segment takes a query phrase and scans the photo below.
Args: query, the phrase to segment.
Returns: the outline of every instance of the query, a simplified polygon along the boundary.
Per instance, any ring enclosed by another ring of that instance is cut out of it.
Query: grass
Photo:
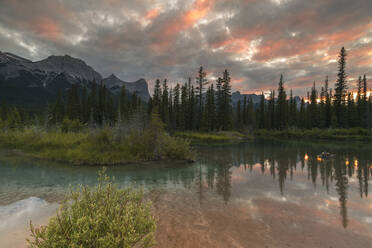
[[[243,140],[252,138],[250,136],[242,135],[244,134],[234,131],[228,131],[224,132],[220,131],[222,132],[177,132],[173,135],[176,137],[180,137],[181,138],[190,140],[192,144],[197,145],[203,145],[224,144],[237,143],[242,141]]]
[[[0,148],[15,150],[29,156],[56,161],[69,162],[75,164],[105,165],[122,164],[133,162],[138,162],[164,159],[173,160],[186,160],[193,161],[195,158],[195,152],[190,146],[189,142],[181,138],[169,136],[163,129],[160,123],[153,122],[142,132],[134,132],[125,136],[118,130],[112,129],[87,129],[77,132],[47,131],[41,130],[37,128],[28,128],[21,130],[14,130],[0,131]]]
[[[372,131],[367,129],[359,128],[351,128],[349,129],[317,129],[303,130],[297,129],[275,130],[256,130],[254,133],[255,137],[272,138],[297,139],[320,140],[326,140],[349,141],[372,141]]]

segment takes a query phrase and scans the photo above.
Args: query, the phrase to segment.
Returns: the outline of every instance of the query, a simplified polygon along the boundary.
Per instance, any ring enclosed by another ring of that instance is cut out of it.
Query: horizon
[[[251,94],[276,89],[280,74],[284,75],[285,86],[287,90],[293,89],[294,95],[305,96],[315,80],[318,89],[323,84],[325,76],[329,77],[330,85],[333,89],[337,72],[337,55],[343,45],[348,52],[347,67],[349,89],[354,90],[357,77],[367,73],[367,81],[372,77],[368,74],[372,68],[372,23],[368,14],[372,9],[372,3],[367,0],[361,0],[351,3],[345,0],[314,1],[308,2],[295,0],[239,1],[211,0],[179,1],[139,1],[132,3],[113,0],[93,1],[89,4],[67,0],[56,2],[40,0],[27,5],[18,0],[7,0],[0,2],[0,49],[34,61],[43,59],[51,55],[69,55],[83,60],[104,77],[114,74],[123,81],[135,81],[142,77],[147,80],[151,92],[156,79],[167,78],[171,85],[177,82],[182,83],[190,76],[193,80],[201,64],[205,69],[212,84],[225,68],[231,72],[233,90]]]

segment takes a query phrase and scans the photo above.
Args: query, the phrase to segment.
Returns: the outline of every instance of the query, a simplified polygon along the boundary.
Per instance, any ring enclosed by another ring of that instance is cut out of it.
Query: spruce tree
[[[286,93],[284,89],[283,74],[282,76],[281,74],[280,79],[278,86],[278,98],[276,106],[277,112],[276,110],[277,116],[277,125],[274,127],[281,129],[286,127],[287,113],[287,106]]]
[[[198,105],[197,127],[199,130],[202,124],[203,106],[203,95],[205,87],[208,83],[208,81],[206,78],[206,72],[204,71],[202,66],[201,65],[198,72],[198,76],[196,79],[197,86],[196,86]]]
[[[265,117],[266,113],[265,104],[265,97],[263,92],[262,91],[260,98],[259,115],[259,128],[263,129],[264,128],[266,127],[265,122],[266,118]]]
[[[174,94],[173,99],[173,107],[174,115],[173,113],[174,119],[175,130],[176,129],[180,129],[181,124],[181,120],[180,115],[181,115],[180,98],[180,84],[179,86],[178,82],[173,91]]]
[[[156,112],[161,112],[160,107],[162,100],[162,93],[160,81],[158,78],[155,83],[154,90],[153,98],[152,103],[153,108],[155,111]]]
[[[181,101],[180,120],[180,129],[182,130],[186,130],[188,127],[188,104],[189,106],[188,97],[189,99],[188,92],[188,87],[186,82],[182,87],[181,90]]]
[[[216,82],[216,98],[217,106],[216,104],[217,112],[217,125],[218,129],[221,129],[223,125],[223,117],[224,119],[223,112],[223,100],[222,83],[222,79],[223,78],[219,77]]]
[[[222,83],[223,81],[222,90],[222,109],[223,116],[222,129],[224,130],[228,130],[232,128],[232,114],[231,95],[231,87],[230,83],[231,79],[229,73],[226,68],[223,74]]]
[[[167,125],[169,125],[169,97],[168,90],[167,79],[164,79],[163,83],[162,94],[161,106],[161,110],[160,112],[162,121]]]
[[[315,83],[314,81],[311,91],[310,102],[309,109],[309,113],[310,127],[313,128],[318,127],[318,109],[317,100],[318,94],[316,88]]]
[[[340,52],[338,63],[338,68],[337,81],[335,85],[335,94],[334,107],[338,125],[342,127],[345,124],[346,120],[345,111],[346,91],[348,87],[347,84],[346,63],[346,58],[347,54],[345,49],[343,46]]]

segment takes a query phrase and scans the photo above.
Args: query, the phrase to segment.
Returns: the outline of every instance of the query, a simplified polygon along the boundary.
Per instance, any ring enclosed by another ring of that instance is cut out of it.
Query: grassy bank
[[[300,130],[296,129],[278,130],[256,130],[254,133],[255,137],[268,138],[294,139],[320,140],[350,141],[372,141],[372,131],[370,130],[359,128],[353,128],[349,129],[322,129]]]
[[[169,136],[163,129],[162,124],[157,121],[151,121],[150,125],[143,132],[133,132],[129,134],[124,134],[118,129],[113,128],[107,129],[87,129],[76,132],[63,132],[59,130],[51,131],[45,131],[41,129],[31,127],[23,130],[14,130],[0,131],[0,148],[15,150],[29,156],[57,161],[69,162],[75,164],[106,165],[118,164],[165,159],[172,160],[195,160],[195,153],[191,148],[189,142],[179,138]]]
[[[221,132],[176,132],[173,136],[189,140],[191,141],[191,144],[198,145],[230,144],[234,143],[238,143],[247,139],[251,139],[252,137],[243,134],[238,132],[231,131]]]

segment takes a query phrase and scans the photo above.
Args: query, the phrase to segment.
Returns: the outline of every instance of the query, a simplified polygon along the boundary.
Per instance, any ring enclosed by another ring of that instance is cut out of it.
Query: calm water
[[[191,165],[176,163],[165,163],[108,167],[108,174],[115,177],[115,182],[121,186],[132,186],[142,188],[151,194],[159,194],[163,197],[157,209],[170,208],[158,214],[167,216],[167,211],[174,211],[171,221],[194,218],[198,218],[186,211],[191,205],[198,210],[209,228],[199,232],[214,232],[218,236],[219,228],[212,226],[221,219],[221,225],[232,222],[229,230],[235,225],[252,223],[254,229],[261,229],[269,235],[261,238],[266,245],[262,246],[259,239],[253,247],[284,247],[299,244],[308,244],[308,247],[347,247],[348,243],[355,247],[372,247],[372,198],[369,193],[372,173],[372,150],[364,145],[335,144],[331,145],[288,142],[257,141],[251,143],[229,146],[198,148],[200,161]],[[70,185],[86,184],[95,185],[98,167],[77,167],[38,161],[27,161],[2,154],[0,161],[0,248],[2,235],[6,236],[10,231],[25,228],[30,219],[37,220],[53,214],[63,194]],[[231,232],[225,241],[216,239],[215,247],[221,247],[238,242],[242,245],[237,247],[246,247],[246,233],[240,229],[239,232]],[[332,160],[318,160],[316,156],[324,150],[336,154]],[[333,235],[336,241],[324,242],[324,235]],[[168,245],[159,233],[159,244]],[[304,237],[302,241],[290,233]],[[160,223],[160,229],[167,226],[167,223]],[[222,230],[221,235],[227,235],[227,230]],[[211,222],[211,209],[215,214]],[[162,202],[166,202],[167,206],[161,206]],[[354,242],[353,237],[360,242]]]

